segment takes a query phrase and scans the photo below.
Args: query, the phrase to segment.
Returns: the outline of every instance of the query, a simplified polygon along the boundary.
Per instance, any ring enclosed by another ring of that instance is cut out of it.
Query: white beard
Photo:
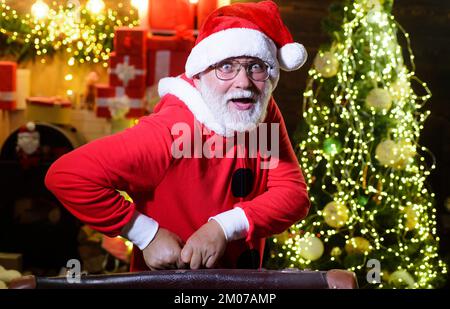
[[[199,90],[205,102],[214,116],[215,120],[222,126],[225,128],[226,134],[227,136],[234,131],[241,132],[249,131],[253,129],[264,120],[267,112],[267,108],[273,88],[271,82],[267,82],[263,90],[260,94],[250,90],[237,90],[231,91],[225,95],[219,94],[214,87],[210,87],[200,80],[199,86]],[[253,104],[253,107],[248,110],[236,110],[228,101],[233,98],[256,98],[256,103]]]

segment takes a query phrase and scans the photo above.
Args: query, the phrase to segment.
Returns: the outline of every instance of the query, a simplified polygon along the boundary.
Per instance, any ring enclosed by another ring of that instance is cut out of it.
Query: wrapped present
[[[114,87],[120,87],[135,88],[144,89],[146,82],[146,59],[145,55],[138,56],[118,55],[114,52],[110,54],[108,73],[109,71],[109,84]]]
[[[123,261],[124,262],[129,263],[130,261],[132,246],[129,245],[130,242],[120,236],[112,238],[105,235],[103,235],[102,246],[105,250],[118,259]]]
[[[171,31],[175,30],[177,26],[183,25],[191,29],[195,28],[194,27],[194,12],[195,6],[190,4],[188,0],[176,0],[168,1],[154,0],[150,0],[149,13],[149,21],[150,27],[153,32],[167,31]]]
[[[5,61],[0,61],[0,109],[8,110],[12,110],[16,109],[16,79],[17,65],[15,62]]]
[[[118,119],[127,118],[139,118],[145,114],[145,107],[144,103],[145,89],[130,88],[106,86],[107,85],[96,85],[96,90],[97,94],[96,101],[96,113],[98,117]]]
[[[114,50],[117,55],[129,55],[140,56],[145,55],[146,51],[146,43],[148,32],[147,28],[139,27],[130,28],[128,27],[115,27],[114,46]]]
[[[27,103],[27,111],[26,116],[27,120],[32,121],[36,121],[53,123],[58,124],[70,124],[71,116],[71,101],[63,99],[59,97],[29,97],[26,99]]]
[[[109,85],[97,84],[96,86],[95,84],[96,100],[96,113],[97,117],[106,118],[110,118],[111,116],[110,112],[109,111],[108,104],[109,100],[115,97],[115,88]]]
[[[148,39],[147,66],[147,87],[151,86],[158,82],[161,78],[171,76],[177,76],[185,72],[185,64],[191,50],[195,43],[193,36],[157,36],[155,35]]]

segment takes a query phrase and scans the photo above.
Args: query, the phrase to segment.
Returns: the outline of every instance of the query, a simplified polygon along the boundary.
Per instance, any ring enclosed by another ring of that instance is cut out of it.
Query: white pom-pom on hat
[[[278,50],[278,59],[281,69],[287,71],[291,71],[299,69],[307,60],[307,54],[306,50],[303,45],[296,42],[291,43],[287,43]]]
[[[31,132],[32,131],[34,131],[36,127],[35,123],[30,121],[31,122],[27,122],[26,125],[26,129]]]

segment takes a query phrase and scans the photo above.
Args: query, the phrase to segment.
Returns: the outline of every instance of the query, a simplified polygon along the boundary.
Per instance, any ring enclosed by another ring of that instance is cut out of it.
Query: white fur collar
[[[235,132],[230,132],[231,130],[226,130],[226,128],[216,120],[209,107],[205,102],[197,89],[186,81],[178,77],[168,77],[160,80],[158,86],[158,93],[161,98],[167,94],[172,94],[182,101],[189,109],[197,120],[206,126],[208,129],[213,131],[217,134],[224,136],[232,136]]]

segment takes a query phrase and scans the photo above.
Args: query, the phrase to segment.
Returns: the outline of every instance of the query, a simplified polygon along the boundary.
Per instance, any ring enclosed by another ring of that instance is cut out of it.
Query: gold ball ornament
[[[392,104],[392,98],[390,94],[386,89],[380,88],[375,88],[371,90],[367,96],[365,101],[367,106],[373,108],[378,112],[388,110],[391,108]]]
[[[345,225],[349,217],[349,212],[348,208],[344,205],[340,203],[335,203],[337,202],[333,201],[331,202],[330,202],[324,207],[323,212],[324,219],[326,223],[330,226],[334,228],[339,228]]]
[[[342,253],[342,249],[339,247],[335,247],[331,250],[330,255],[333,257],[337,257],[341,255]]]
[[[22,276],[21,273],[16,270],[2,270],[4,271],[0,272],[0,281],[2,281],[8,284],[9,283],[13,280]]]
[[[274,235],[274,237],[278,242],[282,242],[283,243],[287,241],[290,237],[290,235],[288,231],[287,230],[283,232],[278,234]]]
[[[303,258],[312,261],[319,259],[322,255],[324,251],[324,246],[321,240],[317,237],[313,235],[309,235],[304,237],[299,240],[298,249],[299,247],[299,255]]]
[[[405,285],[409,288],[414,288],[414,283],[415,285],[414,278],[405,270],[400,270],[393,272],[389,277],[389,283],[397,287],[405,287]]]
[[[324,52],[319,52],[316,56],[314,60],[314,66],[319,73],[324,77],[327,78],[332,77],[336,75],[338,71],[339,65],[338,59],[336,57],[332,52],[328,51]]]
[[[387,166],[391,166],[395,164],[398,160],[398,155],[399,153],[397,144],[393,141],[391,140],[384,140],[377,145],[375,152],[375,156],[376,158],[382,165]]]
[[[406,228],[409,230],[414,230],[418,222],[418,214],[416,210],[415,210],[413,206],[407,206],[404,211],[406,220]]]
[[[362,237],[354,237],[352,238],[346,242],[345,249],[346,253],[351,255],[356,254],[363,254],[366,252],[370,252],[372,248],[369,241],[366,239]]]

